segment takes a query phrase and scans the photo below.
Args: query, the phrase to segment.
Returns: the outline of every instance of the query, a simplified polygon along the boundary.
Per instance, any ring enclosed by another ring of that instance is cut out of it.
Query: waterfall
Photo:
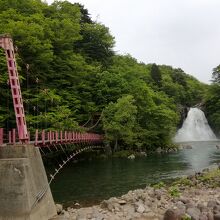
[[[215,135],[211,129],[205,116],[204,112],[197,108],[190,108],[187,117],[184,122],[182,126],[177,132],[175,138],[174,136],[174,141],[177,142],[200,141],[206,141],[215,140],[217,139]]]

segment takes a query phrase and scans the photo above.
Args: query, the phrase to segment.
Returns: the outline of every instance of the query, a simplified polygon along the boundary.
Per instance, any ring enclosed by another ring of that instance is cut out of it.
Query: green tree
[[[212,79],[214,80],[211,80],[215,83],[220,83],[220,65],[218,65],[218,66],[214,68],[212,74]]]
[[[185,74],[183,70],[179,68],[180,69],[174,69],[174,70],[171,75],[171,77],[174,83],[179,83],[177,84],[184,86],[182,87],[186,87],[187,86]]]
[[[114,142],[114,151],[118,149],[118,141],[121,140],[126,144],[128,145],[133,144],[135,131],[134,133],[134,131],[136,124],[136,120],[137,108],[134,104],[134,100],[132,96],[128,95],[118,99],[116,103],[109,103],[109,105],[104,109],[102,118],[103,126],[107,140],[111,141],[109,142]]]
[[[8,94],[9,90],[7,83],[8,79],[8,75],[6,65],[6,59],[5,55],[4,50],[0,48],[0,89],[1,87],[0,92],[1,101],[0,110],[0,127],[4,127],[8,118],[8,114],[6,105],[7,105]]]
[[[110,35],[109,31],[110,30],[103,25],[98,23],[89,24],[91,23],[85,23],[83,24],[81,32],[82,36],[82,40],[78,41],[76,44],[77,51],[78,51],[83,54],[88,62],[100,62],[104,67],[108,66],[111,62],[112,57],[114,54],[113,49],[112,49],[114,45],[114,38]]]
[[[161,87],[161,84],[162,78],[160,70],[156,64],[152,64],[151,71],[150,73],[153,80],[155,84],[159,87]]]
[[[218,83],[213,83],[209,89],[206,99],[205,105],[205,109],[208,120],[211,126],[215,131],[218,136],[220,137],[220,100],[220,84]]]

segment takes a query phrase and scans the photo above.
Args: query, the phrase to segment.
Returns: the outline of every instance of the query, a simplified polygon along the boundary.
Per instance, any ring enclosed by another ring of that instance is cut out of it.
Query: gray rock
[[[123,205],[125,205],[127,202],[124,200],[118,200],[118,204]]]
[[[181,219],[186,215],[185,210],[184,208],[180,209],[175,210],[176,213],[178,217],[178,219]]]
[[[114,207],[113,206],[112,204],[107,201],[109,200],[105,200],[101,202],[103,203],[100,204],[100,207],[104,209],[109,209],[107,210],[112,211]]]
[[[79,210],[76,216],[76,220],[86,220],[87,218],[87,214],[85,213],[81,210]]]
[[[184,197],[180,197],[179,200],[180,201],[184,203],[185,204],[190,203],[190,200],[189,199]]]
[[[214,216],[214,220],[220,220],[220,212],[219,214],[215,214]]]
[[[208,220],[214,220],[214,218],[213,213],[210,212],[207,214]]]
[[[135,207],[133,205],[129,204],[124,204],[126,205],[122,206],[123,212],[128,214],[129,215],[133,214],[135,211]]]
[[[133,154],[132,154],[128,156],[128,159],[133,159],[131,160],[135,159],[135,155]]]
[[[69,219],[70,217],[70,216],[69,212],[65,211],[63,211],[63,214],[66,219]]]
[[[100,213],[98,209],[94,208],[93,207],[92,212],[92,217],[96,219],[96,220],[100,220],[104,219],[104,215],[101,213]],[[85,219],[88,219],[88,216],[91,216],[90,214],[91,210],[89,213],[87,211],[87,217],[86,215],[87,218]]]
[[[193,208],[188,208],[186,212],[188,213],[186,214],[189,214],[191,216],[192,220],[199,220],[200,215],[201,213],[199,209],[195,207],[191,207]]]
[[[99,212],[95,218],[97,220],[103,220],[104,218],[104,216],[100,213]]]
[[[120,212],[121,208],[120,210],[119,206],[114,206],[114,211],[116,212]]]
[[[208,210],[208,209],[204,204],[200,203],[197,205],[198,210],[199,208],[201,212],[207,212]]]
[[[186,204],[186,209],[193,208],[196,206],[191,202],[190,202]]]
[[[209,202],[208,200],[207,207],[211,208],[212,206],[212,208],[217,205],[217,202],[213,200],[210,200]]]
[[[191,145],[187,145],[186,144],[185,149],[192,149],[192,146]]]
[[[157,154],[158,153],[162,153],[162,148],[160,147],[156,149]]]
[[[69,219],[62,215],[60,215],[55,217],[54,217],[51,219],[49,220],[69,220]]]
[[[208,218],[206,214],[200,214],[199,219],[200,220],[208,220]]]
[[[141,157],[142,156],[145,156],[146,158],[147,154],[146,152],[140,152]]]
[[[147,213],[151,212],[151,209],[149,207],[145,205],[144,208],[145,206],[145,211],[143,212]]]
[[[159,189],[156,189],[154,192],[154,194],[158,200],[160,200],[163,194],[163,191]]]
[[[180,151],[182,149],[192,149],[192,146],[188,144],[183,144],[179,146]]]
[[[169,209],[165,212],[163,220],[178,220],[178,216],[176,212],[173,210]]]
[[[56,204],[56,210],[58,215],[61,214],[61,213],[63,209],[63,208],[62,204]]]
[[[146,189],[149,196],[150,197],[154,197],[155,196],[155,192],[153,188],[151,187],[147,187]]]
[[[183,210],[185,211],[186,209],[186,207],[184,203],[180,201],[179,201],[175,203],[175,205],[178,209]]]
[[[213,208],[213,213],[216,214],[220,213],[220,205],[215,205]]]
[[[216,200],[217,205],[220,205],[220,199],[219,201],[220,197],[219,196]]]
[[[101,208],[107,209],[112,212],[115,208],[115,207],[119,207],[117,208],[121,209],[119,208],[120,206],[119,202],[123,200],[116,199],[118,198],[115,197],[113,197],[108,200],[104,200],[100,205]]]
[[[139,204],[136,210],[137,212],[142,214],[145,210],[145,208],[143,204]]]

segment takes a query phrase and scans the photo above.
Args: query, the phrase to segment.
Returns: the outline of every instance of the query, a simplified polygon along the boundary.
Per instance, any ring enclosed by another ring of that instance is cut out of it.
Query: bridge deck
[[[28,143],[40,147],[49,146],[53,146],[61,144],[65,144],[84,143],[89,143],[93,144],[102,142],[103,140],[103,136],[98,134],[90,133],[84,133],[69,131],[48,131],[42,130],[40,133],[37,129],[34,135],[29,134],[29,138]],[[8,144],[14,144],[12,145],[20,144],[17,134],[16,129],[12,129],[12,131],[9,131],[8,134],[5,134],[3,128],[0,128],[0,146],[4,146]]]

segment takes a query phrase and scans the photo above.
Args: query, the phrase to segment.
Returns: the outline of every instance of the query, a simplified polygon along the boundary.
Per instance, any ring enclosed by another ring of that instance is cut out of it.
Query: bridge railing
[[[41,130],[43,131],[35,130],[35,135],[34,133],[32,137],[30,133],[29,134],[29,138],[28,143],[33,144],[36,146],[42,147],[44,146],[68,143],[72,144],[77,143],[96,143],[103,142],[103,136],[98,134],[92,133],[83,133],[71,131],[49,131]],[[16,130],[17,129],[13,129],[6,134],[4,133],[4,129],[0,127],[0,145],[9,144],[19,144],[18,134]]]

